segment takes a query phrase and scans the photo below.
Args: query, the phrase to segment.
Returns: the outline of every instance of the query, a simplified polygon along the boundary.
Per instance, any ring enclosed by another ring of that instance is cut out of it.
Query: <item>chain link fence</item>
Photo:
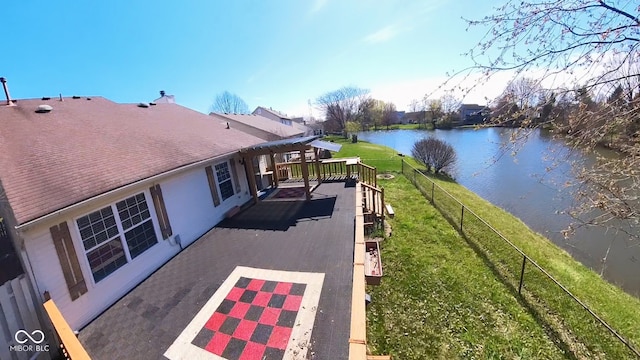
[[[616,331],[583,302],[575,296],[544,269],[484,220],[445,190],[432,181],[419,170],[413,167],[402,159],[402,174],[410,180],[423,195],[460,233],[492,269],[495,275],[520,296],[523,304],[545,327],[557,341],[557,345],[568,353],[580,358],[610,358],[614,359],[633,358],[640,358],[638,348]]]

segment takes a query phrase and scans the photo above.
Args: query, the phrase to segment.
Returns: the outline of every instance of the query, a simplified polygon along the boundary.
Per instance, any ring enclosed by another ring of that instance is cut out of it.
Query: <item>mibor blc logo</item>
[[[35,330],[30,333],[23,329],[17,331],[14,335],[14,339],[18,345],[11,345],[9,348],[10,351],[24,352],[36,352],[49,351],[49,344],[42,344],[45,340],[45,334],[40,330]]]

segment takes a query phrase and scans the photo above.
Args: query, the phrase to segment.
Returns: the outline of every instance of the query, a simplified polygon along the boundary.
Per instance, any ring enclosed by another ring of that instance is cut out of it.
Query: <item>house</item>
[[[216,121],[209,116],[172,103],[146,104],[119,104],[102,97],[59,97],[11,101],[7,92],[7,102],[0,104],[0,215],[6,222],[9,234],[40,301],[47,291],[74,331],[82,328],[175,255],[221,221],[225,215],[251,199],[245,167],[241,166],[239,149],[262,143],[263,139]]]
[[[228,123],[231,128],[235,128],[252,135],[268,141],[278,140],[288,138],[300,137],[304,136],[304,132],[293,127],[279,122],[276,122],[260,115],[250,114],[237,114],[215,113],[213,112],[209,114],[222,124]]]
[[[301,137],[305,136],[305,132],[296,128],[270,119],[260,115],[250,114],[232,114],[210,113],[210,116],[216,119],[219,124],[227,124],[231,128],[239,130],[260,138],[266,141],[271,141]],[[253,165],[256,170],[255,177],[258,190],[263,190],[269,187],[273,182],[273,173],[274,165],[269,157],[264,154],[253,159]],[[281,157],[279,156],[277,160],[282,161],[288,160],[287,156]]]
[[[285,114],[283,114],[270,108],[266,108],[259,105],[253,112],[252,114],[259,115],[281,123],[292,127],[293,120]]]
[[[406,123],[413,123],[422,124],[429,123],[433,121],[433,112],[430,110],[422,110],[424,111],[406,112],[403,118]]]
[[[482,123],[486,117],[486,113],[488,109],[486,106],[475,104],[462,104],[459,109],[460,119],[461,125],[472,125]]]
[[[259,106],[251,114],[262,116],[271,120],[279,122],[285,125],[291,126],[298,130],[303,131],[304,136],[314,135],[314,130],[306,125],[302,117],[298,117],[294,118],[287,116],[287,115],[272,109]]]
[[[153,103],[157,103],[155,104],[162,103],[175,103],[175,96],[173,95],[166,95],[166,91],[162,90],[160,92],[160,97],[154,100]]]

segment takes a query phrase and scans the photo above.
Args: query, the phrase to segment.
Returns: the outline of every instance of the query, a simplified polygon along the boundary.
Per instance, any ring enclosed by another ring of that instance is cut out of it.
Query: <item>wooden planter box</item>
[[[366,241],[365,244],[365,259],[364,263],[365,271],[365,278],[367,285],[379,285],[381,280],[382,274],[382,267],[381,260],[379,243],[376,241]]]

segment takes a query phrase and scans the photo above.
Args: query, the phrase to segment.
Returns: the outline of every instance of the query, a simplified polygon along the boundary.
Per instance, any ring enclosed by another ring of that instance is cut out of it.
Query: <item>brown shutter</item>
[[[210,189],[214,204],[214,206],[216,206],[220,205],[220,199],[218,193],[214,175],[213,170],[211,166],[207,166],[205,169],[207,176]]]
[[[51,227],[50,231],[67,286],[72,300],[75,300],[83,294],[87,292],[87,288],[80,266],[78,259],[70,234],[67,223],[63,222],[58,225]]]
[[[229,164],[230,162],[231,171],[234,183],[235,192],[236,194],[240,192],[241,192],[241,187],[239,178],[237,172],[235,159],[230,159]]]
[[[162,192],[159,183],[149,188],[153,200],[156,213],[162,234],[164,240],[172,235],[172,231],[162,194]]]

